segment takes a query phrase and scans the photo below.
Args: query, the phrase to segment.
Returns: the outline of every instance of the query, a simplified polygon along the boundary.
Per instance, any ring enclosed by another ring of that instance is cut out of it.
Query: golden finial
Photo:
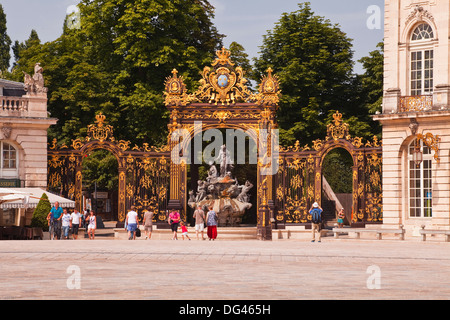
[[[224,47],[221,48],[223,49],[216,51],[216,52],[217,57],[212,66],[216,66],[217,64],[224,65],[228,64],[232,66],[234,66],[234,62],[233,64],[230,59],[231,53],[231,52]]]
[[[106,119],[106,116],[102,114],[102,112],[99,113],[99,114],[95,116],[96,118],[96,122],[98,125],[98,127],[102,127]]]

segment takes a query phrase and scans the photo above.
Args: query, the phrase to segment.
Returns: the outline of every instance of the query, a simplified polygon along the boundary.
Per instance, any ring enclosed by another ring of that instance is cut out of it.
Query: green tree
[[[278,116],[280,128],[280,143],[285,144],[293,144],[297,139],[302,143],[309,143],[318,138],[323,138],[326,127],[326,123],[330,121],[335,110],[339,110],[346,117],[359,113],[351,103],[352,89],[354,85],[352,43],[345,33],[341,31],[338,25],[334,25],[328,20],[313,13],[309,2],[299,4],[299,10],[291,13],[284,13],[273,29],[268,32],[263,38],[260,57],[255,60],[255,75],[258,79],[270,66],[279,77],[282,91]]]
[[[51,205],[47,195],[44,192],[33,213],[32,219],[31,222],[31,227],[38,227],[43,229],[43,231],[47,231],[49,230],[47,217],[51,209]]]
[[[24,42],[20,42],[17,40],[15,41],[13,46],[12,47],[14,58],[13,68],[17,66],[21,55],[21,52],[26,49],[36,45],[40,45],[41,41],[36,30],[32,29],[32,30],[28,39]]]
[[[83,160],[83,185],[85,189],[93,191],[95,190],[95,182],[98,190],[113,190],[118,188],[118,164],[117,160],[113,154],[106,150],[96,150]]]
[[[229,46],[229,50],[231,54],[230,59],[234,62],[236,66],[240,66],[243,70],[244,72],[244,76],[248,79],[252,79],[254,78],[253,73],[252,66],[249,59],[248,60],[248,55],[245,51],[244,47],[240,44],[236,42],[233,41]],[[248,85],[251,86],[250,82]]]
[[[326,155],[323,162],[323,174],[330,186],[332,190],[336,193],[352,193],[353,179],[352,170],[353,164],[353,160],[350,154],[344,149],[340,148],[336,148]]]
[[[358,61],[362,64],[365,71],[363,75],[359,76],[361,90],[360,94],[363,107],[367,112],[367,116],[369,117],[377,112],[382,112],[384,65],[384,43],[380,42],[377,46],[377,49],[369,53],[369,56],[362,58]],[[378,135],[381,139],[381,126],[378,122],[372,121],[371,124],[371,131],[374,135]]]
[[[214,51],[220,47],[222,38],[212,23],[213,7],[205,0],[198,1],[182,0],[163,1],[145,0],[123,1],[124,0],[90,1],[81,2],[80,8],[82,16],[82,31],[86,38],[87,55],[93,57],[101,68],[112,76],[108,94],[114,99],[113,107],[108,110],[112,117],[112,125],[121,128],[122,138],[136,143],[149,142],[153,144],[164,143],[168,114],[163,104],[162,92],[164,88],[164,79],[171,74],[173,68],[177,69],[189,88],[197,86],[198,75],[204,65],[212,60]]]
[[[44,69],[44,75],[49,92],[48,109],[52,116],[59,119],[58,123],[50,128],[49,139],[55,138],[67,144],[73,139],[85,135],[87,125],[92,123],[96,113],[103,112],[106,116],[109,123],[114,126],[116,139],[130,140],[132,144],[141,144],[145,142],[155,145],[166,143],[168,113],[163,103],[164,79],[171,74],[172,69],[176,67],[190,88],[197,86],[198,75],[204,65],[212,61],[214,51],[220,47],[223,36],[218,33],[212,22],[214,10],[207,0],[192,1],[188,0],[135,0],[131,1],[117,0],[82,0],[79,5],[81,18],[80,28],[70,28],[64,26],[62,35],[56,40],[43,44],[35,44],[30,47],[20,51],[19,67],[15,71],[13,76],[16,80],[23,79],[22,71],[31,73],[35,63],[40,61]]]
[[[6,19],[6,15],[4,12],[3,7],[0,3],[0,75],[8,70],[8,69],[10,65],[10,60],[11,56],[10,54],[11,40],[7,33]]]

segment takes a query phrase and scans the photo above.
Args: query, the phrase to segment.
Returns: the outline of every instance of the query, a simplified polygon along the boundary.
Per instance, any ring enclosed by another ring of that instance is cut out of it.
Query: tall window
[[[420,95],[431,94],[433,90],[434,50],[429,48],[423,48],[424,45],[427,46],[429,41],[433,39],[434,35],[431,26],[427,24],[419,24],[413,32],[411,40],[411,95]]]
[[[409,165],[409,207],[410,217],[432,217],[432,160],[431,149],[425,145],[420,141],[414,140],[409,147],[408,159]],[[413,157],[414,149],[417,143],[423,154],[423,161],[419,164],[414,162]]]
[[[0,141],[0,178],[17,178],[18,172],[18,156],[17,151],[14,146],[8,143]]]

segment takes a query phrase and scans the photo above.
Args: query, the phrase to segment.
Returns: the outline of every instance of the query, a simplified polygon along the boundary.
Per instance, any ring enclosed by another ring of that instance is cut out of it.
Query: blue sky
[[[284,12],[292,12],[297,10],[299,1],[295,0],[209,0],[216,8],[216,16],[214,22],[220,33],[225,34],[224,44],[227,48],[231,42],[235,41],[243,45],[250,58],[258,56],[259,47],[262,43],[263,35],[274,26]],[[0,0],[7,16],[7,23],[8,33],[12,40],[24,41],[28,38],[31,29],[35,29],[43,42],[51,41],[57,38],[61,33],[67,7],[79,3],[75,0]],[[383,39],[383,20],[380,29],[368,29],[367,20],[372,16],[366,12],[369,6],[377,5],[383,13],[384,0],[310,0],[312,9],[317,15],[323,16],[332,22],[340,25],[342,30],[353,40],[353,48],[356,61],[376,48],[376,44]],[[355,64],[355,72],[362,73],[361,65]]]

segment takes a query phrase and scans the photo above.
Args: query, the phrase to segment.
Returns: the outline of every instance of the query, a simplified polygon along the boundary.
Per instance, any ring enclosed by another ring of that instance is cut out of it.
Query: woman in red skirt
[[[216,212],[214,211],[212,205],[210,208],[209,206],[209,211],[207,214],[206,220],[207,222],[207,235],[209,239],[214,241],[217,237],[217,224],[218,218]]]

